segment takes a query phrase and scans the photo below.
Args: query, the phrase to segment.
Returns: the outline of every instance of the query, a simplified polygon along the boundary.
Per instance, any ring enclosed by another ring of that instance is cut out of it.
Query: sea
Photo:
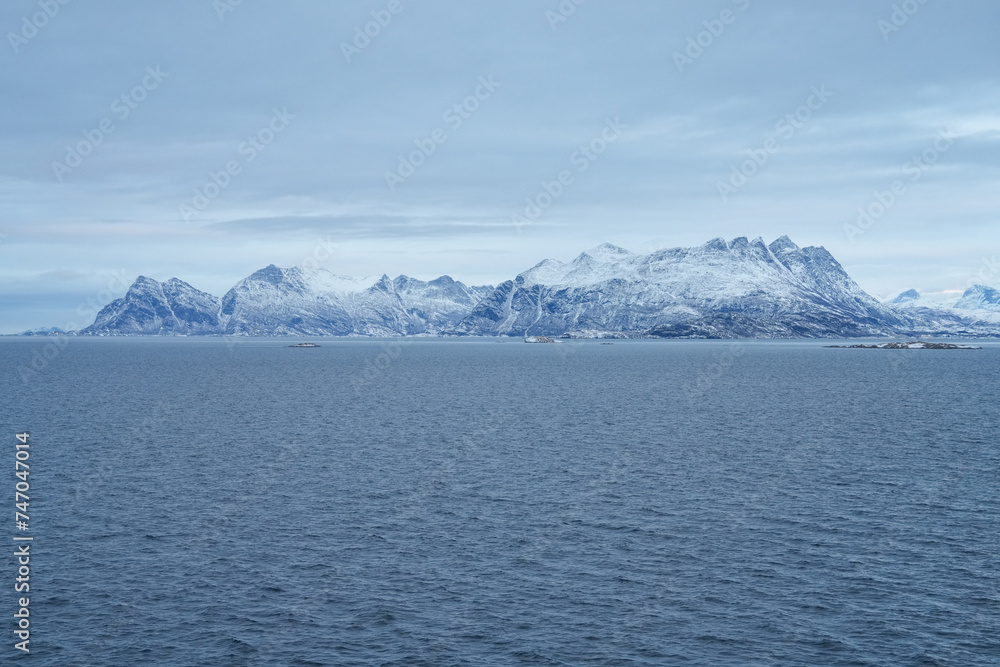
[[[465,665],[999,665],[1000,656],[1000,342],[983,342],[980,350],[829,349],[836,341],[711,341],[595,340],[526,344],[518,339],[312,339],[320,348],[289,348],[303,338],[0,338],[0,431],[5,554],[0,580],[0,664],[130,666],[319,665],[440,666]],[[30,431],[29,528],[15,525],[15,433]],[[30,592],[16,594],[16,540],[30,535]],[[15,648],[22,597],[30,598],[30,654]]]

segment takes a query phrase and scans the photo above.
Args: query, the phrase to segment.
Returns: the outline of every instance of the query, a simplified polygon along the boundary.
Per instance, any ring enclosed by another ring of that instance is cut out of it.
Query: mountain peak
[[[960,300],[956,303],[954,307],[959,309],[980,310],[991,310],[1000,311],[1000,291],[991,287],[983,285],[973,285],[964,292]]]
[[[796,244],[786,235],[782,235],[768,246],[771,252],[776,256],[787,253],[800,251],[802,249]]]
[[[605,242],[583,253],[598,259],[625,257],[633,255],[629,250]]]
[[[251,274],[250,279],[262,282],[268,282],[275,285],[280,284],[283,280],[285,276],[284,271],[280,268],[273,264],[272,264]]]
[[[387,274],[383,274],[374,285],[368,289],[386,292],[391,292],[395,289],[395,285],[392,279]]]
[[[891,304],[899,304],[912,302],[920,299],[920,294],[914,289],[910,289],[901,293],[895,298],[890,301]]]
[[[93,324],[80,331],[84,334],[111,335],[164,335],[214,333],[218,330],[219,300],[212,295],[199,291],[177,278],[172,278],[163,283],[144,276],[139,276],[123,298],[113,300],[98,312]]]
[[[567,272],[568,266],[561,261],[550,258],[543,260],[534,266],[518,275],[517,279],[526,284],[550,284],[559,280]]]
[[[968,288],[963,294],[963,298],[972,296],[979,297],[984,297],[997,296],[998,292],[995,288],[983,285],[977,284]]]

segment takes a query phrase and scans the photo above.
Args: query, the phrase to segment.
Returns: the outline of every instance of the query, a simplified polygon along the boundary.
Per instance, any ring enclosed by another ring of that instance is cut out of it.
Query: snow
[[[905,331],[997,335],[1000,324],[1000,297],[994,289],[977,286],[964,294],[963,303],[979,309],[965,310],[936,305],[924,295],[897,303],[883,303],[863,291],[823,247],[800,247],[784,235],[768,245],[760,238],[715,239],[694,248],[672,248],[641,255],[604,243],[567,262],[548,258],[497,287],[469,287],[445,275],[428,283],[405,276],[347,277],[322,269],[265,267],[239,282],[220,299],[173,278],[163,283],[141,276],[126,295],[105,307],[85,334],[222,333],[233,335],[363,335],[370,336],[456,334],[558,336],[570,331],[581,337],[617,332],[686,337],[773,337],[890,335]]]
[[[730,243],[717,239],[696,248],[663,250],[643,256],[606,244],[580,255],[570,265],[549,258],[519,276],[525,286],[544,285],[554,290],[589,288],[613,281],[644,284],[643,295],[646,300],[662,301],[665,297],[696,298],[702,301],[716,301],[736,299],[756,293],[767,292],[778,297],[792,297],[806,287],[811,287],[814,280],[804,268],[807,263],[800,257],[798,262],[788,265],[781,260],[793,253],[802,253],[801,249],[785,237],[775,241],[781,259],[759,238],[749,241],[743,236]],[[851,281],[852,296],[868,296]]]
[[[520,274],[512,284],[504,284],[457,327],[460,332],[475,335],[557,335],[569,331],[639,331],[662,325],[675,325],[714,319],[716,323],[693,334],[728,336],[880,335],[906,325],[900,314],[864,292],[824,248],[800,248],[784,236],[767,246],[761,238],[738,237],[729,242],[717,238],[699,247],[666,249],[640,256],[607,243],[581,254],[568,264],[551,258]]]

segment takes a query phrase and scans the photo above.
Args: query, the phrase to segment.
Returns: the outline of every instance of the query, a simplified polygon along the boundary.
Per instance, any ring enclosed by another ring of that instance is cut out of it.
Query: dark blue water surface
[[[0,663],[49,665],[1000,665],[1000,345],[976,351],[825,350],[820,343],[766,343],[619,341],[527,345],[517,340],[320,341],[320,349],[290,349],[285,340],[158,339],[74,340],[37,357],[46,339],[5,339],[0,350],[5,502],[13,506],[13,433],[32,431],[31,656],[14,651],[13,620],[4,621]],[[8,554],[0,588],[5,618],[16,610],[14,559]]]

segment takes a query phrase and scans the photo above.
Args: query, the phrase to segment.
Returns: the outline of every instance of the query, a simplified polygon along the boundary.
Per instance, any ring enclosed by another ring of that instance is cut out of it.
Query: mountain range
[[[405,276],[362,279],[339,276],[324,269],[266,267],[243,279],[220,298],[201,291],[174,277],[162,283],[141,275],[123,297],[108,304],[79,335],[395,336],[406,335],[718,338],[774,338],[871,337],[909,335],[1000,336],[1000,291],[981,285],[971,286],[952,307],[925,307],[914,289],[885,304],[862,290],[828,251],[821,247],[800,248],[785,235],[768,245],[759,238],[714,239],[698,247],[666,249],[642,256],[606,243],[582,254],[569,263],[548,259],[497,286],[467,286],[445,275],[427,282]]]

